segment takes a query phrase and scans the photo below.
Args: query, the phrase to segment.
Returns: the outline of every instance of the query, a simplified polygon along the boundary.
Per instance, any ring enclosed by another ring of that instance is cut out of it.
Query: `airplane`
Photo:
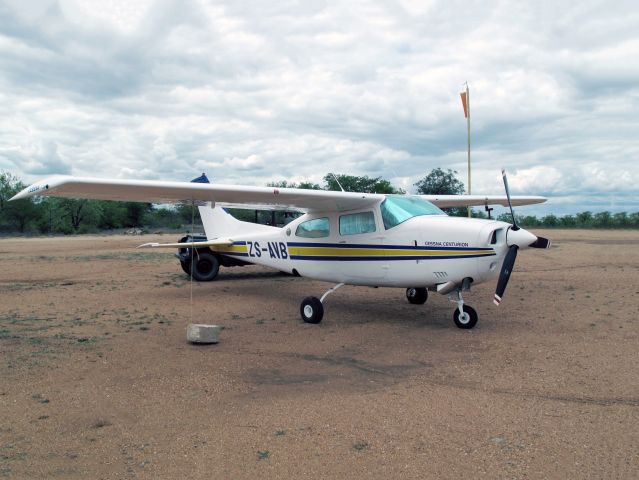
[[[550,248],[550,240],[535,235],[517,225],[512,205],[527,205],[545,202],[547,198],[536,196],[510,196],[506,173],[502,170],[506,196],[462,195],[395,195],[183,182],[107,179],[64,176],[54,176],[37,182],[15,195],[12,201],[37,195],[110,200],[197,204],[207,240],[184,243],[147,243],[139,247],[160,248],[190,247],[194,252],[191,268],[216,276],[221,260],[228,259],[269,267],[297,276],[334,283],[321,297],[311,296],[304,298],[300,306],[300,316],[304,322],[317,324],[323,320],[326,298],[344,285],[406,288],[406,299],[412,304],[425,304],[430,290],[446,296],[456,305],[453,315],[454,324],[461,329],[472,329],[478,322],[478,313],[463,300],[471,286],[498,278],[493,303],[500,305],[520,248]],[[304,213],[283,228],[238,221],[224,210],[230,207],[284,209],[295,209]],[[446,216],[441,207],[508,205],[512,218],[512,224],[492,219],[475,219]]]

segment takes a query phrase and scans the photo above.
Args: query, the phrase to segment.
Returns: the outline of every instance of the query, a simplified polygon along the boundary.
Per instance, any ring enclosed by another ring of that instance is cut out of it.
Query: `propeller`
[[[512,225],[508,230],[506,243],[509,245],[509,249],[504,259],[500,273],[493,301],[496,305],[500,304],[504,293],[513,270],[518,251],[520,247],[544,248],[549,248],[551,243],[550,240],[543,237],[536,236],[521,228],[516,224],[516,220],[512,206],[506,172],[502,168],[502,175],[508,203],[510,209],[512,220]]]
[[[502,168],[502,176],[506,193],[509,208],[511,213],[512,221],[512,225],[514,225],[510,228],[514,231],[520,230],[516,223],[516,220],[511,202],[508,183],[507,178],[507,176],[504,168]]]
[[[537,236],[537,240],[531,244],[530,243],[529,247],[536,248],[540,248],[545,249],[550,248],[552,242],[548,239],[543,237]]]
[[[511,274],[513,269],[519,247],[515,245],[510,246],[503,263],[493,300],[496,306],[500,304]]]

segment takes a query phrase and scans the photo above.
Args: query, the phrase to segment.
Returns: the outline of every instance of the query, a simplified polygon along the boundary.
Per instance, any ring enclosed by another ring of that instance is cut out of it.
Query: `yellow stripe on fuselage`
[[[247,253],[247,246],[245,245],[233,245],[229,246],[214,246],[210,247],[213,251],[221,253]]]
[[[308,256],[341,256],[348,257],[371,256],[456,256],[479,255],[491,255],[495,252],[491,250],[422,250],[384,249],[383,247],[377,248],[345,248],[323,247],[306,247],[288,246],[289,254],[293,256],[299,255]]]

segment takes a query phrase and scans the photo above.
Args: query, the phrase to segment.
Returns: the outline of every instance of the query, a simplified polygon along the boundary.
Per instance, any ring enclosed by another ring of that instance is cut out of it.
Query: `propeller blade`
[[[515,217],[513,209],[511,202],[508,183],[506,174],[505,169],[502,168],[502,175],[506,193],[507,199],[511,214],[513,227],[512,228],[513,231],[519,230],[519,227],[517,226]]]
[[[529,245],[529,247],[536,248],[540,248],[545,249],[550,248],[551,244],[550,240],[546,238],[538,236],[536,241]]]
[[[494,296],[494,302],[497,306],[500,304],[507,285],[514,266],[515,260],[517,256],[518,246],[513,244],[509,249],[504,260],[498,281],[496,290]]]

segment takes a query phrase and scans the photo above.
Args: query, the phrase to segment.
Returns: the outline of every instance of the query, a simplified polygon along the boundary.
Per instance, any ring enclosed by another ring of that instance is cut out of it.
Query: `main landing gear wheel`
[[[302,319],[305,323],[310,323],[315,324],[320,323],[323,317],[324,310],[322,303],[319,298],[313,297],[307,297],[301,302],[300,312]]]
[[[192,276],[195,280],[204,282],[205,281],[212,281],[217,277],[220,265],[218,258],[213,253],[205,252],[196,252],[193,261],[193,269]]]
[[[427,301],[428,293],[426,288],[421,287],[419,288],[406,288],[406,297],[409,303],[414,304],[423,304]]]
[[[453,319],[457,327],[463,329],[472,329],[476,324],[478,320],[478,315],[474,309],[467,305],[463,305],[463,312],[460,312],[459,308],[456,309],[453,316]]]

